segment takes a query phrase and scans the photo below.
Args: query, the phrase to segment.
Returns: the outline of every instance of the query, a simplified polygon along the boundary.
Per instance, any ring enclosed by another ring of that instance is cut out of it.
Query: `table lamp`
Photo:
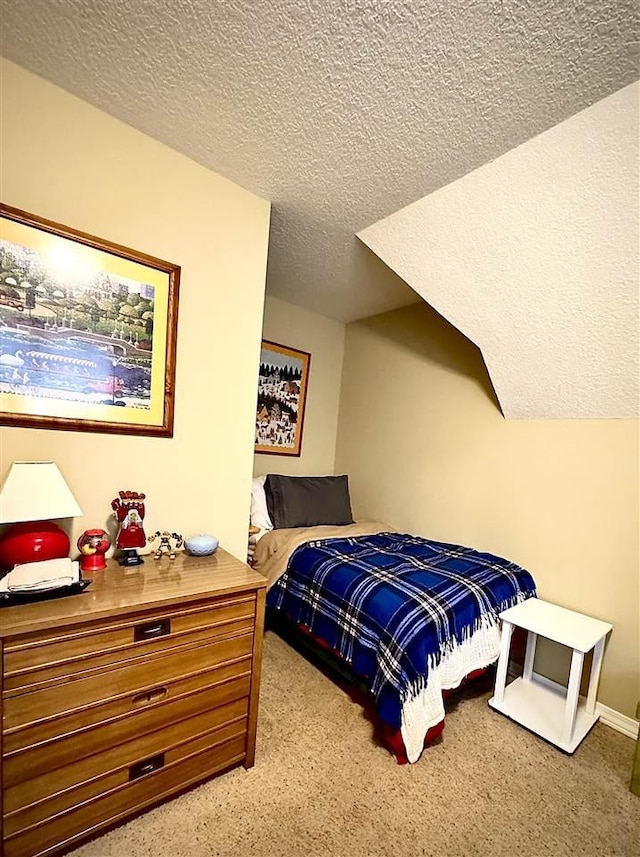
[[[62,528],[51,520],[79,516],[83,513],[55,463],[44,461],[13,462],[7,478],[0,491],[0,524],[11,524],[0,538],[0,568],[9,569],[17,564],[34,562],[65,557],[69,555],[70,545],[69,537]]]

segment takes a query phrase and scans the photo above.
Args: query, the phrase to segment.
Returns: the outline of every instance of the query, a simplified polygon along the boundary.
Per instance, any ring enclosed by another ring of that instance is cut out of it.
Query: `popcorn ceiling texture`
[[[639,274],[638,207],[638,85],[634,83],[465,177],[360,232],[360,238],[429,302],[481,349],[499,401],[506,417],[541,418],[584,417],[591,418],[638,417],[640,327],[638,298]]]
[[[273,202],[267,288],[270,294],[344,322],[415,302],[416,294],[355,238],[358,231],[472,171],[638,78],[636,45],[639,26],[636,0],[484,0],[224,0],[2,0],[1,47],[5,56],[243,186]]]

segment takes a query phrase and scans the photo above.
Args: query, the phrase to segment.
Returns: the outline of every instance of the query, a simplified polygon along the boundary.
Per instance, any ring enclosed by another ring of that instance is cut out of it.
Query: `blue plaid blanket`
[[[535,582],[528,572],[506,559],[464,547],[397,533],[381,533],[373,535],[318,540],[305,543],[293,552],[286,571],[268,593],[268,607],[282,612],[291,620],[303,626],[341,656],[374,695],[379,716],[394,729],[400,728],[402,707],[407,697],[426,685],[429,671],[439,664],[442,657],[483,625],[497,624],[499,612],[535,594]]]

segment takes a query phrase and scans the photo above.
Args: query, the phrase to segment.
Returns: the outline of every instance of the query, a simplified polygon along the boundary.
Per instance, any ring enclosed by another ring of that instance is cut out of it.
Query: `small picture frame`
[[[311,355],[306,352],[263,339],[261,346],[255,434],[255,453],[294,456],[301,456],[304,417]]]

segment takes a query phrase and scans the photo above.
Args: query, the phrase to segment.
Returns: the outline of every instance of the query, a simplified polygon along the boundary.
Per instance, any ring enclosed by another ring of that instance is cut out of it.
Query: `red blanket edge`
[[[394,730],[387,724],[375,717],[381,739],[386,748],[394,755],[399,765],[407,764],[408,760],[404,743],[400,729]],[[298,630],[303,633],[317,645],[329,652],[337,658],[341,658],[340,653],[333,649],[324,641],[312,634],[309,628],[301,624],[297,624]],[[423,747],[427,746],[435,741],[443,732],[445,725],[445,719],[428,729],[425,735]],[[486,673],[486,667],[473,671],[463,678],[459,685],[455,688],[444,690],[442,694],[444,700],[468,681],[478,678]]]

